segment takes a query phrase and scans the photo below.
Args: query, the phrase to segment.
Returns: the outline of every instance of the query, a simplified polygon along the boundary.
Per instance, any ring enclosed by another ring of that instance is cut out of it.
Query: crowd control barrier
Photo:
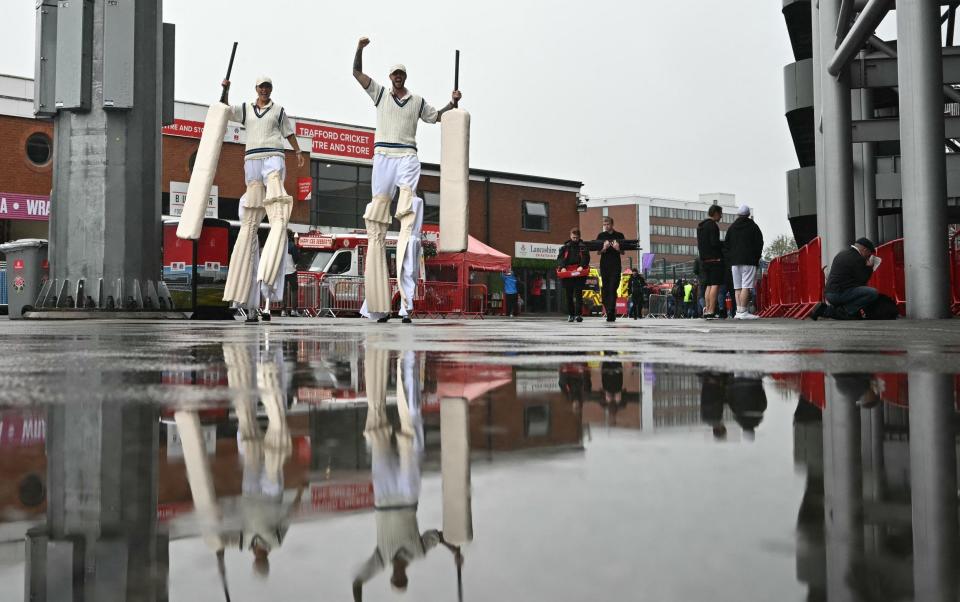
[[[772,260],[757,287],[758,297],[758,314],[762,317],[784,317],[800,319],[806,318],[824,295],[824,275],[822,266],[827,263],[822,257],[821,240],[817,238],[797,251]],[[878,246],[876,253],[882,262],[867,284],[895,301],[901,315],[906,315],[906,301],[904,247],[903,239],[897,239]],[[960,315],[960,241],[955,233],[951,238],[949,251],[950,273],[951,308],[954,315]]]
[[[648,311],[647,318],[668,318],[668,311],[669,295],[659,294],[651,294],[648,298]]]

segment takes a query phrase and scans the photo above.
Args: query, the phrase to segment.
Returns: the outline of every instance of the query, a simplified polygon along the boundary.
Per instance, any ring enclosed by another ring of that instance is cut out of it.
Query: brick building
[[[564,242],[569,229],[579,223],[577,208],[582,182],[471,168],[469,233],[480,241],[512,257],[521,283],[521,295],[526,294],[528,282],[538,274],[547,277],[545,310],[558,310],[560,303],[559,286],[551,279],[554,255],[550,257],[550,245]],[[291,116],[301,149],[310,151],[310,161],[299,169],[292,149],[287,151],[285,187],[295,198],[290,229],[340,231],[363,228],[362,213],[370,198],[374,132],[373,128]],[[33,80],[0,75],[0,147],[9,159],[0,174],[0,242],[24,238],[46,238],[52,178],[52,122],[33,117]],[[174,124],[163,128],[162,207],[164,214],[179,215],[208,107],[197,103],[176,102]],[[209,214],[227,220],[237,220],[239,200],[245,190],[242,176],[245,133],[242,127],[231,123],[227,130],[212,193],[214,202]],[[426,200],[425,224],[437,224],[439,219],[439,165],[424,163],[418,193]],[[492,293],[501,289],[499,278],[486,276]]]
[[[659,198],[636,195],[590,198],[586,204],[586,210],[580,214],[580,226],[585,237],[592,238],[601,231],[602,218],[608,216],[614,218],[614,227],[628,239],[639,239],[640,251],[633,253],[626,253],[624,260],[624,267],[640,267],[646,259],[650,276],[662,276],[664,270],[671,279],[675,268],[677,274],[690,274],[697,255],[696,227],[707,215],[707,210],[713,203],[723,207],[723,216],[720,223],[721,237],[735,219],[737,206],[735,195],[722,193],[701,194],[698,201]]]

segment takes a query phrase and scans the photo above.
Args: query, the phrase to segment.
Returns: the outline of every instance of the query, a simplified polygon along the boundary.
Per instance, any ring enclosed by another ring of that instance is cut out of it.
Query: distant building
[[[580,226],[586,239],[592,239],[601,229],[602,218],[607,215],[614,219],[615,229],[624,234],[627,239],[637,239],[641,248],[639,252],[625,254],[625,267],[642,265],[642,254],[653,253],[655,266],[649,272],[656,276],[665,268],[672,277],[674,266],[678,273],[689,273],[697,256],[696,227],[707,215],[707,209],[714,204],[721,206],[724,212],[720,225],[722,237],[729,224],[734,222],[737,204],[735,195],[726,193],[700,194],[698,200],[685,200],[633,195],[589,198],[586,202],[586,210],[580,213]]]

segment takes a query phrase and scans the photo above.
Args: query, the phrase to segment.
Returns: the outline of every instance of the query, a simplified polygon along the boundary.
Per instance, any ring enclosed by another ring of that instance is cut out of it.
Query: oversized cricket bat
[[[206,116],[204,127],[188,187],[187,196],[177,229],[177,236],[182,239],[196,239],[200,237],[208,199],[217,169],[223,140],[226,130],[230,108],[225,102],[227,91],[223,90],[220,101],[211,105]],[[230,61],[225,79],[229,80],[237,47],[236,41],[233,46]]]
[[[470,471],[469,418],[469,401],[464,398],[442,398],[440,404],[441,442],[442,514],[443,537],[446,542],[455,546],[461,546],[473,540]]]
[[[458,108],[455,103],[455,108],[444,114],[441,123],[441,169],[439,237],[439,252],[462,252],[467,249],[468,241],[469,207],[469,143],[470,113]],[[459,69],[459,49],[456,53],[455,68],[455,89],[458,89]]]

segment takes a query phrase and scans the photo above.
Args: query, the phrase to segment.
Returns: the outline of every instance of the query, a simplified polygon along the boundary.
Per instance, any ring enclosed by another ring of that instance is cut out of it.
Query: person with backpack
[[[859,238],[848,248],[837,254],[833,260],[825,288],[825,302],[818,303],[810,315],[811,319],[815,321],[820,318],[847,319],[860,319],[862,310],[879,299],[878,290],[866,285],[881,262],[880,258],[875,254],[876,248],[873,242],[866,238]]]
[[[729,270],[732,274],[733,287],[735,294],[736,313],[733,319],[758,319],[756,315],[750,313],[747,308],[750,290],[753,289],[757,270],[763,251],[763,237],[760,228],[750,217],[751,212],[750,207],[744,204],[738,208],[738,217],[728,229],[724,243],[725,257],[729,264]]]

